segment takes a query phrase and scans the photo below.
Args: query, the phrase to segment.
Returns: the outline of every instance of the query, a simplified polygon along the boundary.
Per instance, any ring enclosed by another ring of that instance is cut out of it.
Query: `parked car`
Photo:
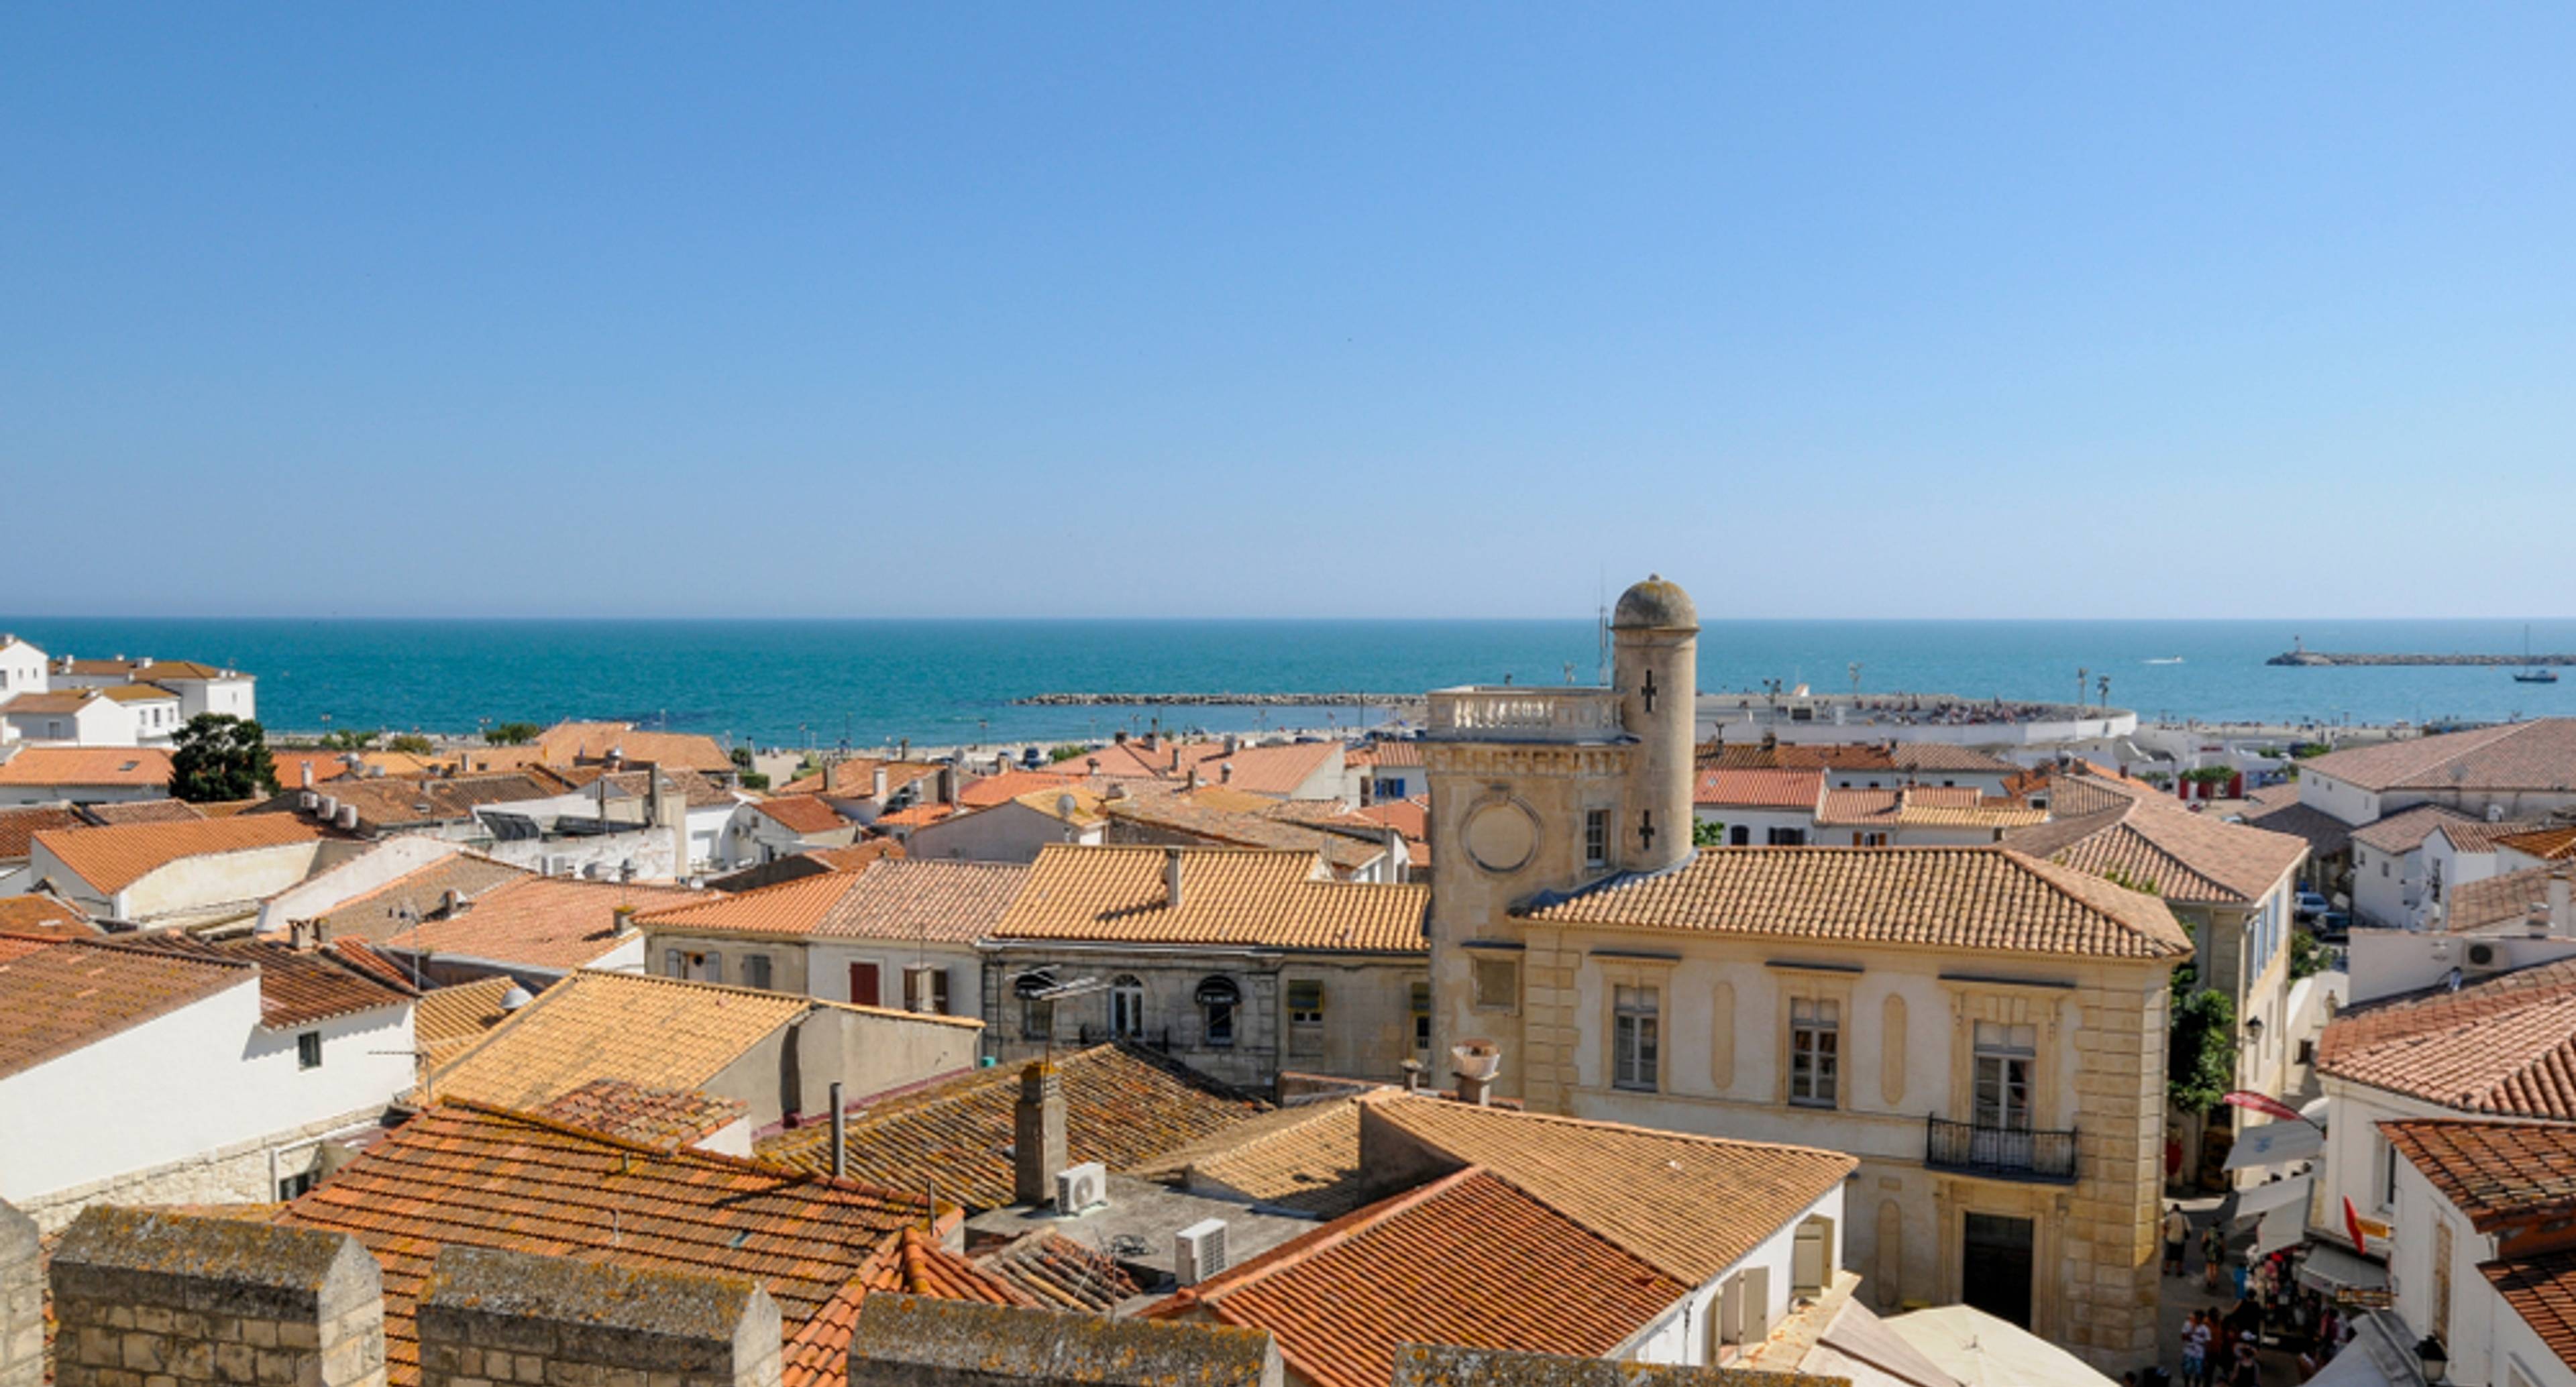
[[[2297,893],[2295,911],[2298,919],[2307,920],[2327,912],[2331,905],[2324,896],[2312,890],[2302,889]]]
[[[2351,922],[2349,912],[2332,910],[2320,912],[2310,927],[2310,932],[2319,942],[2339,946],[2348,943]]]

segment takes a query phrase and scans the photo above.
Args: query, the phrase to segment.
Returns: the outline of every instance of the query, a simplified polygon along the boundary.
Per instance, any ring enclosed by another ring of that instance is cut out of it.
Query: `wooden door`
[[[865,1006],[880,1006],[879,964],[871,962],[857,962],[850,965],[850,999],[853,1004]]]

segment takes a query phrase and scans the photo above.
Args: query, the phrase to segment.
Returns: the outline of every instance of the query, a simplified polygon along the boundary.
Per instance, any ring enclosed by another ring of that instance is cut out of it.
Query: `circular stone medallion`
[[[1532,860],[1539,842],[1539,823],[1533,811],[1517,801],[1491,802],[1472,811],[1465,826],[1464,839],[1469,855],[1483,870],[1500,875],[1518,870]]]

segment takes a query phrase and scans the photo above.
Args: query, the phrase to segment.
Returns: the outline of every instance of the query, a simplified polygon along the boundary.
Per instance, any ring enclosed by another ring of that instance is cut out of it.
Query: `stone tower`
[[[1556,964],[1524,966],[1521,925],[1509,912],[1542,894],[1572,891],[1619,874],[1665,870],[1690,858],[1694,765],[1696,612],[1686,592],[1656,575],[1623,593],[1613,619],[1612,687],[1469,686],[1432,691],[1424,752],[1431,787],[1433,1048],[1429,1059],[1434,1082],[1447,1082],[1452,1047],[1468,1040],[1490,1041],[1504,1052],[1496,1094],[1523,1097],[1521,1074],[1571,1037],[1522,1032],[1528,990],[1572,986]]]
[[[1656,872],[1688,860],[1692,852],[1697,614],[1692,600],[1680,586],[1652,574],[1622,594],[1612,617],[1614,687],[1618,693],[1622,728],[1637,739],[1629,774],[1629,805],[1620,857],[1626,871]]]

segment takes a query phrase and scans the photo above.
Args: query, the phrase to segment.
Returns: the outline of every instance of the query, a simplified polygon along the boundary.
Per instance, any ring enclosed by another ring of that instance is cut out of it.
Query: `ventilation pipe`
[[[1168,847],[1165,851],[1164,874],[1168,907],[1177,911],[1183,905],[1183,850],[1177,847]]]
[[[837,1179],[847,1178],[846,1116],[843,1097],[843,1083],[834,1080],[829,1086],[829,1101],[831,1109],[829,1145],[832,1175]]]

